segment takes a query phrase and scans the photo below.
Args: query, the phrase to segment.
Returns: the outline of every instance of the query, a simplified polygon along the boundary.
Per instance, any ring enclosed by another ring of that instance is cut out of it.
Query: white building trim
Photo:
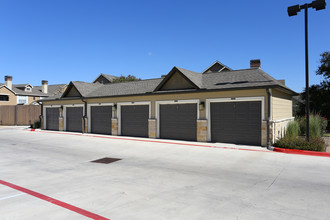
[[[196,121],[200,119],[200,113],[199,108],[200,100],[198,99],[192,99],[190,100],[175,100],[157,101],[155,103],[156,108],[155,111],[155,116],[157,123],[157,132],[156,137],[159,138],[160,138],[160,111],[160,105],[165,104],[188,104],[190,103],[195,104],[196,102],[197,106],[197,116]]]
[[[44,105],[43,108],[43,121],[44,127],[42,128],[47,129],[46,124],[46,119],[47,121],[46,116],[46,112],[47,108],[59,108],[62,106],[60,105]]]
[[[222,102],[233,102],[252,101],[261,101],[261,123],[265,118],[265,97],[263,96],[259,96],[257,97],[248,97],[222,98],[206,99],[206,117],[208,124],[207,129],[208,137],[208,141],[211,141],[211,112],[210,105],[211,103]],[[262,141],[262,134],[261,136],[261,143]]]
[[[83,107],[83,115],[85,115],[85,109],[84,104],[71,104],[69,105],[63,105],[63,128],[65,132],[66,130],[66,114],[67,108],[74,107]]]
[[[296,118],[294,117],[289,117],[291,118],[287,118],[278,120],[272,120],[269,122],[273,123],[276,123],[290,120],[294,120]]]
[[[88,125],[88,131],[90,134],[91,130],[91,107],[94,106],[114,106],[114,103],[90,103],[92,104],[87,104],[87,109]],[[112,118],[114,115],[114,108],[112,108]]]
[[[148,105],[149,107],[149,118],[151,118],[151,101],[141,101],[137,102],[118,102],[117,105],[117,110],[118,126],[118,135],[121,135],[121,106],[138,105]]]
[[[18,95],[17,98],[17,104],[28,104],[28,96],[26,96]],[[24,100],[24,102],[19,102],[23,100]]]

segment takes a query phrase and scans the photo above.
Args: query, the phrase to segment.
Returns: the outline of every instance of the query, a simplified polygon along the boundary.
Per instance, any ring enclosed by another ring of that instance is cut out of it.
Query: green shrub
[[[327,125],[327,119],[323,117],[319,114],[313,115],[311,113],[310,118],[310,137],[321,137],[325,133]],[[306,117],[300,117],[302,118],[297,119],[299,122],[300,126],[300,135],[306,135]]]
[[[306,134],[306,115],[305,117],[301,117],[297,119],[299,121],[300,131],[300,135],[302,136]]]
[[[321,122],[319,118],[320,117],[315,116],[311,116],[310,119],[310,125],[309,123],[310,129],[309,129],[310,131],[310,138],[321,137]]]
[[[277,141],[274,143],[274,147],[284,148],[291,149],[305,150],[314,151],[324,151],[325,145],[325,144],[324,140],[320,137],[314,137],[313,139],[312,137],[308,143],[305,139],[306,138],[297,138],[293,139],[287,138],[282,138]]]
[[[300,127],[299,122],[295,120],[296,121],[290,121],[288,124],[286,131],[285,137],[291,139],[297,138],[300,132]]]
[[[38,120],[33,123],[35,124],[31,124],[30,127],[34,129],[42,127],[41,126],[41,122]]]
[[[326,130],[328,123],[328,122],[327,118],[323,117],[319,117],[321,118],[321,133],[322,137],[326,132]]]

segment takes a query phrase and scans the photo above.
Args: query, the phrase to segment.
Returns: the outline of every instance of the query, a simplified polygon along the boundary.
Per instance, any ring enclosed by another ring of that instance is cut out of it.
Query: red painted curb
[[[101,216],[82,209],[64,202],[60,201],[42,194],[38,193],[22,187],[16,185],[5,181],[0,180],[0,184],[1,184],[14,189],[25,193],[38,198],[46,201],[59,206],[67,209],[77,213],[95,220],[111,220],[107,218]]]
[[[30,129],[30,131],[35,131],[35,129]]]
[[[319,152],[311,151],[301,150],[293,149],[277,148],[276,146],[273,150],[273,151],[278,152],[290,154],[297,154],[302,155],[315,156],[330,157],[330,153],[324,152]]]

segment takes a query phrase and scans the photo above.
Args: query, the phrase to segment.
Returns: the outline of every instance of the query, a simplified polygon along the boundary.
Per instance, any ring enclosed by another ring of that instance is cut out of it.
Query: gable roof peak
[[[174,66],[171,70],[166,76],[159,84],[155,89],[154,92],[160,90],[170,79],[173,75],[177,73],[182,76],[183,79],[189,83],[196,89],[201,89],[202,85],[202,74],[192,71]]]
[[[231,71],[233,70],[229,67],[220,62],[221,61],[216,60],[214,63],[203,71],[202,74],[209,73],[217,72],[226,71]]]
[[[113,80],[118,78],[117,76],[101,73],[100,73],[97,78],[92,82],[95,83],[96,83],[100,77],[104,77],[108,82],[109,80],[109,83],[112,83]]]

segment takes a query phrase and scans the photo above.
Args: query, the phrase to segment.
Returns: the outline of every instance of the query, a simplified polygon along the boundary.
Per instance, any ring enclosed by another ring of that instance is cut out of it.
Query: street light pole
[[[309,68],[308,49],[308,4],[306,4],[304,5],[305,13],[305,62],[306,80],[306,138],[308,142],[310,139],[309,122],[310,122],[309,118],[310,118],[309,99]]]
[[[318,11],[319,10],[325,9],[326,5],[326,1],[324,0],[316,0],[309,4],[307,3],[303,5],[296,5],[289,7],[288,8],[288,15],[291,16],[295,16],[301,9],[305,9],[305,59],[306,79],[306,138],[308,142],[310,139],[310,135],[309,126],[310,122],[309,120],[310,116],[309,93],[309,71],[308,50],[308,8],[312,7]]]

